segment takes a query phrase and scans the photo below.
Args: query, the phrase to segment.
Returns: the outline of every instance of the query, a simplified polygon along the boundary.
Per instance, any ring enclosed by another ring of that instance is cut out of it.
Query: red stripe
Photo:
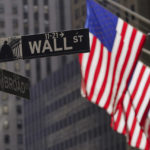
[[[94,76],[93,82],[92,85],[89,96],[88,97],[89,101],[90,100],[92,99],[95,88],[96,83],[100,70],[102,64],[103,56],[104,47],[101,43],[100,54],[100,56],[98,62]]]
[[[98,95],[96,102],[97,106],[98,105],[104,92],[105,88],[107,82],[108,76],[109,71],[110,63],[111,52],[108,51],[107,65],[105,77],[101,88]]]
[[[141,121],[140,123],[143,127],[144,126],[148,113],[150,109],[150,99],[149,102],[146,108]]]
[[[115,63],[113,71],[112,79],[111,86],[108,98],[104,107],[107,111],[108,106],[109,107],[112,95],[112,93],[114,85],[115,78],[116,74],[116,70],[118,65],[119,60],[123,46],[124,42],[123,43],[125,35],[127,28],[127,23],[124,23],[123,26],[121,35],[122,35],[118,50],[117,51],[116,60],[115,58]]]
[[[83,54],[82,52],[80,55],[79,53],[79,60],[80,66],[82,64]]]
[[[135,112],[137,115],[140,109],[140,105],[141,106],[147,91],[150,84],[150,75],[143,90],[142,95],[137,106],[135,110]]]
[[[89,58],[88,60],[86,69],[85,74],[85,87],[87,84],[87,82],[90,68],[93,57],[95,49],[97,39],[94,35],[93,40],[90,53]]]
[[[146,68],[145,66],[142,66],[139,76],[136,82],[136,86],[135,84],[134,89],[132,93],[130,93],[131,95],[131,99],[132,97],[131,101],[133,101],[135,96],[137,92],[141,81]]]
[[[122,110],[120,106],[119,112],[117,116],[117,119],[115,123],[114,129],[117,130],[119,125],[122,113]]]
[[[136,142],[136,147],[139,147],[141,143],[143,131],[140,129],[140,132],[138,138]]]
[[[130,141],[129,139],[129,145],[131,145],[131,141],[133,137],[134,139],[133,134],[135,130],[136,124],[136,119],[134,115],[134,118],[131,129],[129,132],[130,138],[129,137]]]
[[[115,79],[114,81],[116,73],[116,70],[120,56],[123,46],[123,43],[125,42],[123,42],[127,28],[127,23],[124,22],[121,35],[122,35],[118,50],[115,62],[113,73],[112,79],[111,88],[107,101],[104,107],[106,109],[107,109],[110,103],[113,89]]]
[[[123,66],[121,70],[120,76],[117,89],[115,96],[115,100],[118,94],[119,88],[120,90],[121,83],[123,76],[124,73],[126,69],[127,63],[128,65],[128,60],[129,60],[132,49],[133,44],[136,34],[137,31],[134,29],[133,30],[130,41],[128,51],[126,57],[124,61]],[[118,106],[119,102],[119,100],[117,103]],[[123,96],[122,94],[121,98]],[[122,98],[121,100],[123,100]]]

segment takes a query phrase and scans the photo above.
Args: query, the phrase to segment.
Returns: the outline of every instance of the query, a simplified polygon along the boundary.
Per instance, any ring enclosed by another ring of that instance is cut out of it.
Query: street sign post
[[[41,34],[25,36],[22,36],[22,45],[23,55],[23,59],[35,58],[39,57],[52,56],[69,54],[78,53],[90,52],[89,43],[89,30],[87,29],[81,29],[79,30],[73,30],[69,31],[57,32]]]
[[[25,98],[29,99],[30,98],[29,89],[30,84],[29,79],[20,75],[18,75],[14,73],[4,70],[0,69],[0,90],[5,92],[19,96]]]

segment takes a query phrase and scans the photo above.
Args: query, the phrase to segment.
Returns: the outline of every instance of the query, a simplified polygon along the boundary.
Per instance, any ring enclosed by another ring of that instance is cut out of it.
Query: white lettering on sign
[[[66,37],[63,38],[64,44],[64,50],[72,50],[74,48],[72,46],[68,47],[70,46],[67,46],[67,41]]]
[[[81,44],[83,37],[83,35],[78,35],[73,37],[73,42],[76,43],[80,42]]]
[[[28,42],[31,53],[32,54],[37,53],[37,54],[41,53],[45,53],[45,51],[53,52],[54,50],[54,52],[66,50],[72,50],[73,48],[73,47],[68,45],[67,38],[65,37],[63,37],[63,44],[60,48],[60,46],[57,46],[61,44],[58,44],[58,40],[56,39],[51,39],[53,42],[53,46],[48,39],[45,40],[43,44],[42,43],[42,41],[41,40],[35,41],[30,42],[32,41],[30,41]],[[81,36],[80,40],[80,42],[82,38]],[[43,45],[43,48],[42,46]]]
[[[30,48],[31,54],[34,54],[36,50],[37,53],[40,53],[41,46],[41,42],[43,41],[39,40],[37,44],[37,41],[34,41],[32,45],[32,42],[29,42],[29,46]]]
[[[53,51],[51,46],[48,40],[45,40],[43,48],[42,53],[45,53],[46,50],[48,50],[52,52]]]
[[[57,46],[57,42],[55,38],[54,40],[54,50],[56,51],[60,51],[64,49],[62,48],[58,48]]]

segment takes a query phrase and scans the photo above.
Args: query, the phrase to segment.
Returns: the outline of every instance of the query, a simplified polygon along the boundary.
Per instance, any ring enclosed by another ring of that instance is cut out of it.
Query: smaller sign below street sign
[[[29,99],[30,98],[29,89],[30,84],[29,79],[20,75],[4,70],[0,69],[0,90],[5,92],[19,96],[25,98]]]
[[[74,30],[59,32],[48,33],[42,34],[32,35],[26,36],[22,36],[22,47],[23,59],[35,58],[40,57],[52,56],[69,54],[78,53],[90,52],[89,39],[89,30],[87,29],[81,29],[79,30]]]

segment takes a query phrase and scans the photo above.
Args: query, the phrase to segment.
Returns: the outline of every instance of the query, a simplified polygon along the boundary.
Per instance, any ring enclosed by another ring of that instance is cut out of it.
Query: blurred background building
[[[1,68],[29,77],[32,85],[31,92],[31,99],[28,101],[16,96],[7,94],[3,92],[0,93],[0,149],[7,150],[49,150],[84,149],[88,150],[101,148],[103,150],[122,150],[126,149],[125,139],[121,136],[113,132],[109,126],[110,119],[103,110],[81,98],[80,95],[80,76],[77,55],[71,55],[67,56],[62,56],[42,58],[40,59],[22,60],[5,63],[0,63]],[[82,28],[84,26],[86,14],[86,0],[0,0],[0,37],[6,37],[16,35],[36,34],[40,33],[65,30]],[[100,0],[101,3],[119,16],[147,33],[150,29],[149,26],[140,27],[142,23],[139,23],[139,20],[129,14],[118,9],[116,11],[115,7],[107,3],[106,0]],[[119,2],[134,11],[136,11],[149,18],[147,10],[149,12],[148,5],[149,1],[140,1],[120,0]],[[148,64],[150,59],[150,56],[144,53],[141,58],[144,62]],[[148,9],[141,9],[145,7]]]

